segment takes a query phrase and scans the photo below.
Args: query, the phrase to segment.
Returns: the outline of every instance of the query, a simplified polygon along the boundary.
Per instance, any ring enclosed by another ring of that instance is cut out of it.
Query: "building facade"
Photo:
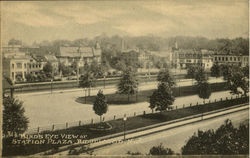
[[[177,68],[184,69],[188,67],[190,65],[200,65],[204,67],[205,69],[209,69],[212,67],[213,63],[213,51],[209,51],[204,49],[200,50],[184,49],[179,49],[177,50],[173,50],[172,53],[171,57],[172,63],[172,67]]]
[[[24,56],[16,55],[18,56],[12,56],[4,57],[3,60],[3,75],[9,78],[14,82],[17,82],[26,81],[25,75],[26,76],[28,74],[28,70],[29,58],[30,57]]]
[[[77,62],[77,63],[79,67],[83,67],[86,63],[89,65],[94,61],[98,62],[96,63],[101,63],[101,51],[100,46],[97,42],[95,46],[96,47],[60,47],[60,53],[57,57],[60,63],[62,63],[66,66],[71,66],[73,62]]]
[[[237,55],[220,54],[214,54],[213,59],[213,61],[219,64],[219,65],[223,64],[228,65],[235,65],[239,66],[244,67],[249,65],[249,56]]]

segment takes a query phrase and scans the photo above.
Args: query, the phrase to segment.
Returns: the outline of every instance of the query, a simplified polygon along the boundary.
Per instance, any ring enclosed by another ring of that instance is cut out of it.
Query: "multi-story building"
[[[60,63],[64,63],[64,65],[68,66],[72,65],[73,62],[77,62],[79,67],[83,67],[85,63],[90,64],[94,61],[95,61],[98,63],[102,62],[101,61],[101,51],[100,46],[97,42],[94,48],[90,47],[60,47],[60,53],[57,57]]]
[[[235,65],[239,66],[244,67],[248,65],[249,65],[249,56],[237,55],[233,55],[227,54],[217,53],[219,54],[214,54],[213,59],[213,61],[221,65],[222,64],[231,65]]]
[[[46,60],[45,57],[41,56],[31,56],[29,60],[28,69],[28,73],[37,75],[41,70],[43,70],[44,65],[46,64]]]
[[[16,82],[25,81],[26,79],[25,77],[28,72],[29,57],[21,53],[19,55],[16,51],[16,55],[15,53],[5,54],[3,60],[3,75],[9,78],[14,82]]]
[[[46,62],[52,63],[51,64],[53,68],[53,73],[54,75],[58,74],[59,70],[59,62],[57,58],[55,58],[57,57],[51,54],[46,55],[44,57]]]
[[[204,67],[205,69],[209,69],[212,67],[213,63],[213,51],[203,50],[182,49],[181,49],[176,49],[178,50],[173,50],[172,53],[171,58],[172,62],[172,66],[176,68],[186,69],[189,65],[200,65]]]

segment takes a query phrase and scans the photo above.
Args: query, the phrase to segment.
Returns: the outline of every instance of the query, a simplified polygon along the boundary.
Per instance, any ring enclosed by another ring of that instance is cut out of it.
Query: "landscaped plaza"
[[[60,124],[59,127],[65,127],[66,122],[73,125],[77,125],[78,121],[82,121],[87,123],[91,123],[91,119],[95,119],[95,122],[99,121],[99,117],[94,113],[93,108],[93,103],[84,104],[84,101],[85,91],[79,88],[78,90],[70,92],[59,90],[51,93],[50,91],[44,92],[31,93],[17,94],[17,97],[24,102],[24,106],[26,111],[26,115],[28,116],[30,121],[29,125],[29,129],[33,129],[35,130],[39,127],[45,127],[50,129],[53,125]],[[108,112],[104,115],[105,119],[113,119],[115,114],[117,119],[123,117],[125,113],[129,116],[133,116],[135,111],[137,114],[141,114],[145,111],[150,112],[148,99],[147,97],[143,97],[145,100],[137,103],[123,104],[110,104],[109,107]],[[198,95],[190,95],[192,96],[177,97],[173,105],[174,106],[183,107],[183,103],[189,106],[191,102],[194,106],[197,102],[202,103],[203,99],[199,98]],[[218,99],[222,98],[225,99],[226,97],[230,98],[231,96],[230,91],[223,91],[221,92],[216,92],[211,94],[210,100]],[[148,90],[154,90],[157,86],[157,82],[152,82],[154,83],[143,84],[139,86],[139,90],[143,91]],[[116,92],[116,87],[111,87],[103,88],[104,95],[113,94]],[[185,82],[181,82],[176,85],[184,86],[192,85],[192,81],[188,80]],[[221,78],[219,79],[211,78],[210,82],[213,83],[217,82],[221,82],[224,80]],[[95,96],[99,89],[91,90],[91,96]],[[136,96],[134,95],[130,100],[135,100]],[[46,113],[42,113],[40,112],[46,110]],[[82,103],[76,100],[81,99]]]

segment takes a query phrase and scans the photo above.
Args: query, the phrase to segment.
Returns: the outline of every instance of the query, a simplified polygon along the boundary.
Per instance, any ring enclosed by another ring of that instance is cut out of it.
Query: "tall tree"
[[[89,71],[88,70],[85,74],[81,75],[80,79],[79,80],[79,86],[83,88],[88,88],[88,96],[90,96],[90,88],[94,86],[95,84],[96,77],[95,79],[94,74]]]
[[[102,115],[106,113],[108,109],[107,101],[106,100],[105,96],[101,90],[99,90],[99,91],[93,105],[93,110],[94,110],[96,114],[100,116],[100,122],[102,122]]]
[[[193,85],[193,80],[195,77],[196,72],[197,70],[197,66],[193,65],[189,65],[187,68],[187,77],[192,79],[192,83]]]
[[[165,68],[161,70],[158,74],[157,78],[158,82],[165,83],[169,85],[169,87],[171,87],[175,85],[175,82],[173,77],[169,70],[170,69]]]
[[[128,97],[128,102],[129,100],[130,95],[134,95],[137,91],[139,83],[137,78],[136,75],[135,71],[131,68],[133,67],[129,67],[125,70],[124,70],[121,78],[119,83],[118,84],[118,93],[122,94],[126,94]]]
[[[4,97],[3,100],[3,108],[4,106],[3,113],[3,132],[5,135],[9,135],[9,134],[13,136],[16,134],[21,134],[25,132],[27,130],[29,121],[28,120],[28,119],[24,114],[25,111],[23,107],[23,103],[17,99],[9,97]]]
[[[211,68],[211,76],[218,78],[220,75],[221,77],[221,70],[219,65],[217,62],[214,64],[213,65]]]
[[[160,111],[161,112],[165,110],[171,105],[172,105],[175,99],[173,95],[171,87],[167,84],[162,82],[163,83],[159,83],[157,90],[156,89],[150,97],[150,104],[149,109],[150,107],[153,112],[154,108],[156,111]]]
[[[229,88],[231,91],[231,93],[235,94],[239,94],[243,93],[246,96],[249,91],[249,79],[244,72],[245,71],[241,68],[237,67],[232,67],[230,71],[229,77],[227,77],[227,81]]]
[[[49,62],[47,62],[43,68],[44,73],[48,76],[52,76],[51,77],[53,76],[52,72],[53,74],[53,67],[51,63]]]
[[[205,99],[209,99],[209,98],[211,95],[211,91],[209,83],[206,81],[202,82],[198,82],[197,86],[198,92],[198,96],[204,100],[205,103]]]
[[[198,66],[197,69],[196,73],[195,74],[195,80],[198,82],[203,82],[208,80],[208,78],[204,68],[202,66]]]

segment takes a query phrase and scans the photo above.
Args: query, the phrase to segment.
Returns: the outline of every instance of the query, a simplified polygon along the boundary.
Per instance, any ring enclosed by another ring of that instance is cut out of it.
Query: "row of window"
[[[215,61],[240,61],[240,57],[215,57],[215,59],[214,57]]]
[[[41,68],[41,64],[32,64],[34,65],[29,65],[30,68]]]
[[[22,63],[16,63],[16,68],[21,69],[22,69]],[[12,67],[13,70],[15,68],[15,64],[13,62]],[[25,69],[27,65],[25,64],[27,63],[24,63],[24,67]]]

